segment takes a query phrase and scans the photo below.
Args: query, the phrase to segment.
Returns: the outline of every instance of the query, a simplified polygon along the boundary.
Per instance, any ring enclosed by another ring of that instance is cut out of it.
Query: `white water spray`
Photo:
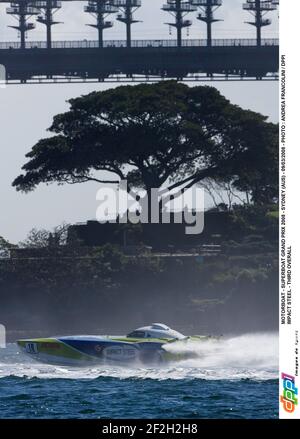
[[[74,369],[40,364],[18,352],[17,346],[11,344],[5,349],[0,349],[0,379],[7,376],[48,378],[93,379],[101,377],[148,379],[162,380],[171,379],[182,380],[180,379],[233,380],[248,379],[259,380],[276,379],[278,375],[278,334],[272,333],[264,334],[251,334],[221,339],[220,341],[183,342],[179,341],[166,346],[166,350],[176,353],[193,352],[193,359],[186,360],[155,368],[101,366],[86,368]]]
[[[230,367],[267,368],[277,368],[278,358],[278,336],[274,334],[251,334],[217,340],[201,341],[200,343],[179,341],[170,345],[166,345],[165,350],[175,353],[192,353],[195,358],[185,363],[192,364],[201,368],[206,367]]]

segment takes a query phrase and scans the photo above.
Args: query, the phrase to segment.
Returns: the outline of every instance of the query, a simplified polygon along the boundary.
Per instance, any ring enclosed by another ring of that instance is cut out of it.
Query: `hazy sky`
[[[10,85],[5,89],[0,89],[0,118],[1,146],[0,183],[0,235],[13,242],[23,239],[32,227],[50,228],[64,221],[71,222],[85,221],[94,218],[97,206],[96,199],[97,184],[91,183],[70,186],[42,185],[30,194],[17,193],[11,186],[11,182],[20,172],[25,160],[24,156],[38,140],[46,135],[46,129],[50,126],[53,115],[68,110],[67,99],[96,90],[101,90],[112,87],[108,84],[82,84],[60,85]],[[229,82],[212,84],[234,103],[246,108],[258,111],[270,117],[272,121],[278,121],[278,82]],[[249,20],[249,14],[242,10],[242,0],[223,0],[224,6],[217,11],[216,15],[225,21],[214,25],[214,35],[218,38],[242,37],[246,38],[255,36],[255,29],[243,22]],[[66,39],[95,39],[95,31],[84,24],[93,22],[93,18],[82,12],[84,2],[63,5],[64,14],[61,10],[56,17],[58,21],[65,21],[65,26],[59,25],[55,27],[54,38],[59,40]],[[136,18],[143,20],[143,24],[133,25],[133,38],[169,38],[169,28],[162,23],[169,21],[169,15],[159,10],[163,2],[162,0],[142,0],[143,6],[136,14]],[[6,24],[13,24],[13,17],[7,17],[1,5],[0,10],[0,41],[16,39],[17,32],[6,28]],[[189,38],[203,37],[204,27],[191,14],[188,18],[194,18],[194,25],[190,32]],[[277,37],[277,12],[267,15],[274,20],[272,26],[263,30],[265,37]],[[114,30],[107,31],[106,39],[124,38],[124,27],[118,23]],[[44,38],[44,26],[38,25],[37,30],[30,32],[30,39],[39,40]]]

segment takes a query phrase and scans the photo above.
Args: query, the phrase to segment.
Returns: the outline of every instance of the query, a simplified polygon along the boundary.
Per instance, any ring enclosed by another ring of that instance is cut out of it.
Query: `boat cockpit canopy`
[[[139,328],[133,331],[126,336],[129,338],[156,338],[177,339],[184,339],[185,337],[184,335],[170,328],[166,325],[159,323],[155,323],[150,326],[147,326]]]

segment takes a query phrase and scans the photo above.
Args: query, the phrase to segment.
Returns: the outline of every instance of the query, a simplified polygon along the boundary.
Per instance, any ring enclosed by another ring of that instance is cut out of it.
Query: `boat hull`
[[[189,342],[200,342],[211,340],[219,340],[215,337],[197,336],[186,337],[182,340],[153,338],[144,339],[124,337],[100,336],[73,336],[69,337],[57,337],[41,339],[34,339],[20,340],[17,342],[22,351],[33,359],[43,363],[65,366],[78,366],[83,367],[98,364],[131,365],[153,365],[195,358],[195,353],[193,349],[189,349],[190,345]],[[167,349],[167,345],[177,342],[182,343],[186,343],[186,349],[177,350]]]
[[[140,343],[136,342],[122,341],[106,338],[79,338],[73,337],[71,338],[55,338],[43,339],[19,340],[18,345],[22,351],[33,359],[37,361],[49,364],[73,366],[87,366],[95,364],[117,364],[158,363],[162,361],[163,354],[162,345],[166,342],[153,342],[149,341]]]

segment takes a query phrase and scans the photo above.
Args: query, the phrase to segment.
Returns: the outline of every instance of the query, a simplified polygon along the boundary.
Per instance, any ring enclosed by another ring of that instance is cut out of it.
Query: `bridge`
[[[165,79],[173,79],[189,81],[246,80],[278,80],[279,54],[279,39],[264,39],[261,32],[263,27],[270,24],[270,20],[263,18],[266,13],[276,10],[277,0],[247,0],[243,7],[254,14],[255,20],[248,23],[256,27],[256,39],[214,39],[212,35],[212,24],[219,20],[215,18],[214,13],[222,4],[222,0],[167,0],[167,4],[162,5],[162,9],[174,16],[174,21],[166,24],[176,29],[176,39],[132,40],[132,25],[137,22],[132,14],[141,6],[141,0],[90,0],[84,10],[92,15],[96,22],[90,25],[97,29],[98,40],[60,41],[53,39],[52,26],[59,23],[54,18],[54,13],[62,7],[62,3],[55,0],[19,0],[12,2],[8,0],[0,0],[0,3],[12,3],[5,11],[17,20],[16,26],[10,26],[19,31],[20,40],[14,41],[0,41],[0,64],[5,72],[5,82],[10,83],[89,82],[131,82],[155,81]],[[196,17],[207,24],[207,34],[205,39],[183,39],[182,30],[191,26],[193,22],[183,17],[198,10],[202,12]],[[104,40],[104,30],[113,26],[113,22],[105,20],[107,16],[121,11],[116,19],[126,25],[126,40]],[[35,28],[35,23],[29,22],[35,15],[38,23],[46,24],[46,37],[44,41],[30,41],[26,38],[29,31]],[[79,2],[83,0],[62,0]]]

